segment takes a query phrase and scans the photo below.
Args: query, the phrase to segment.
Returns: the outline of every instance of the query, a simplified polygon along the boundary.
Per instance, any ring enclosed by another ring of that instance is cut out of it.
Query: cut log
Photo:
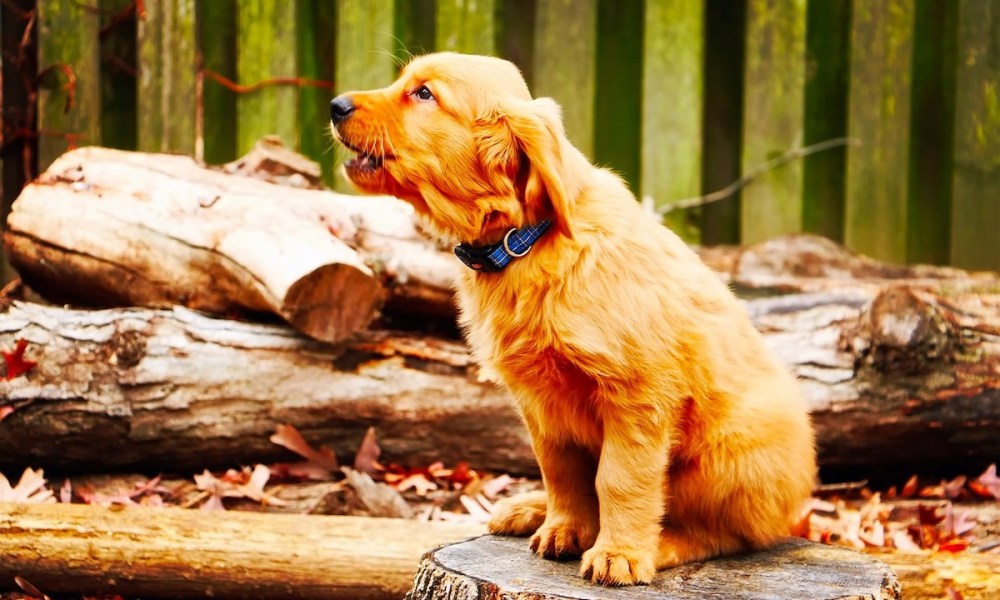
[[[0,382],[0,406],[15,410],[0,422],[0,465],[82,469],[133,466],[177,472],[292,458],[267,439],[278,424],[293,424],[310,442],[328,444],[348,463],[369,425],[377,428],[385,460],[415,465],[466,460],[475,468],[514,473],[537,474],[528,438],[507,393],[479,378],[463,343],[370,331],[351,343],[333,346],[309,340],[284,327],[213,319],[184,309],[79,311],[16,302],[0,318],[0,349],[12,350],[18,337],[28,341],[26,357],[39,365],[25,375]],[[812,409],[822,466],[889,467],[903,473],[925,472],[930,462],[950,462],[971,469],[970,461],[991,462],[1000,451],[1000,292],[940,296],[901,288],[875,295],[867,291],[792,295],[748,301],[746,307],[771,348],[797,373]]]
[[[112,509],[83,505],[59,504],[22,505],[0,504],[0,529],[3,533],[3,559],[0,563],[0,589],[13,587],[13,577],[21,576],[45,593],[104,593],[147,598],[235,598],[262,599],[281,598],[358,600],[398,599],[409,589],[421,555],[434,546],[482,534],[484,528],[478,525],[379,518],[260,514],[229,511],[224,513],[177,509],[121,508]]]
[[[81,468],[136,466],[176,472],[219,466],[294,459],[293,455],[268,440],[278,424],[292,424],[311,442],[329,444],[348,465],[369,426],[376,426],[385,458],[426,465],[438,460],[467,460],[478,467],[499,470],[536,471],[528,439],[504,392],[492,384],[476,381],[466,347],[454,341],[389,336],[383,332],[367,332],[349,345],[332,346],[311,340],[284,326],[215,319],[181,308],[170,310],[131,309],[80,311],[16,302],[0,318],[0,349],[12,350],[18,337],[29,341],[25,356],[39,364],[25,376],[0,381],[0,405],[17,408],[0,423],[0,465]]]
[[[625,600],[639,597],[660,600],[691,600],[707,598],[767,598],[775,600],[807,598],[822,600],[870,598],[880,600],[901,598],[900,584],[890,567],[871,557],[848,549],[811,543],[803,540],[789,539],[769,551],[691,564],[659,572],[649,585],[638,588],[601,588],[578,577],[579,561],[561,563],[542,560],[526,551],[526,543],[522,539],[484,536],[432,550],[422,560],[412,589],[405,600],[463,600],[469,598],[517,598],[521,600],[567,600],[599,598],[606,600]]]
[[[99,306],[139,306],[164,307],[177,304],[218,314],[272,312],[313,338],[336,343],[369,324],[387,294],[391,310],[453,316],[452,282],[459,266],[453,258],[437,250],[416,231],[411,207],[391,197],[365,198],[284,186],[207,169],[187,157],[126,152],[99,148],[83,148],[63,155],[16,199],[3,237],[8,258],[30,286],[55,302]]]

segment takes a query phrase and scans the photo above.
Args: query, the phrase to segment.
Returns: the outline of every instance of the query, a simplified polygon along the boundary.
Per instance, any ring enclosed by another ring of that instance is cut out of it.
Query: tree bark
[[[342,458],[352,457],[369,425],[377,427],[385,460],[415,465],[466,460],[475,468],[525,474],[538,473],[527,436],[506,392],[479,378],[464,345],[458,342],[372,331],[342,345],[327,345],[301,337],[285,327],[214,319],[186,310],[123,309],[87,312],[15,302],[0,318],[0,348],[10,351],[19,337],[29,342],[25,356],[39,365],[22,377],[0,382],[0,406],[16,409],[0,423],[0,465],[88,469],[133,466],[172,471],[289,459],[287,452],[267,440],[278,424],[292,424],[314,443],[329,444]],[[865,291],[800,294],[747,301],[746,308],[776,355],[797,373],[812,410],[823,466],[879,467],[925,473],[928,463],[994,461],[1000,450],[1000,293],[936,295],[906,288],[892,288],[876,295]]]
[[[45,593],[105,593],[158,598],[337,599],[352,600],[399,599],[410,588],[421,554],[433,547],[483,533],[482,525],[360,517],[263,514],[229,511],[224,513],[168,508],[108,508],[70,504],[0,504],[0,528],[3,532],[3,559],[0,563],[0,585],[12,586],[13,576],[20,576]]]
[[[294,425],[310,442],[330,445],[342,459],[352,457],[369,426],[376,426],[385,459],[426,465],[437,460],[466,460],[482,469],[535,471],[528,439],[504,392],[492,384],[477,381],[465,345],[451,341],[366,332],[349,344],[327,345],[304,337],[284,326],[215,319],[181,308],[170,310],[132,309],[81,311],[15,302],[0,319],[0,349],[13,350],[17,338],[29,340],[25,356],[39,364],[25,375],[0,383],[0,404],[17,408],[0,423],[0,465],[29,465],[86,469],[132,466],[175,471],[293,459],[293,455],[268,440],[278,424]]]
[[[452,283],[459,265],[416,232],[410,206],[394,198],[366,198],[284,186],[204,168],[188,157],[126,152],[100,148],[83,148],[63,155],[16,199],[3,237],[8,257],[30,286],[54,302],[100,306],[135,306],[165,307],[177,304],[218,314],[272,312],[311,337],[330,342],[340,341],[367,325],[388,296],[387,311],[453,316]]]
[[[813,598],[818,600],[863,599],[887,600],[900,598],[900,584],[891,569],[880,561],[848,549],[789,539],[771,550],[687,565],[660,572],[649,585],[642,588],[642,596],[666,600],[691,600],[709,597],[744,598],[765,597],[775,599]],[[456,600],[515,597],[521,600],[574,600],[594,597],[595,586],[576,575],[580,562],[557,563],[540,559],[526,551],[526,541],[521,539],[485,536],[439,548],[426,554],[420,564],[413,588],[405,600]],[[600,588],[600,598],[607,600],[623,600],[636,598],[636,590],[631,588]]]

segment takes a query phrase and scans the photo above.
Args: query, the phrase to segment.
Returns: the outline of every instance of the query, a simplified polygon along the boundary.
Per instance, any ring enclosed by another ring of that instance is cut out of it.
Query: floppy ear
[[[553,224],[556,230],[570,238],[574,235],[571,227],[574,196],[568,187],[564,160],[564,145],[568,145],[562,125],[559,105],[549,98],[540,98],[529,101],[507,101],[499,107],[490,125],[486,125],[478,140],[480,156],[484,166],[492,173],[504,173],[513,181],[523,176],[523,186],[517,181],[514,186],[523,195],[520,199],[529,215],[546,213],[546,202],[551,209]]]

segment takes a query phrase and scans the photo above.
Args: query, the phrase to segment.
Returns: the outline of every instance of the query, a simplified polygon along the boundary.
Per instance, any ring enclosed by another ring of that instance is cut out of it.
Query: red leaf
[[[919,521],[921,525],[936,525],[944,521],[946,515],[938,515],[938,506],[930,505],[918,504]]]
[[[918,479],[916,475],[913,475],[905,484],[901,491],[899,495],[900,498],[911,498],[916,494],[918,485]]]
[[[477,473],[469,468],[469,463],[464,461],[457,464],[449,478],[450,482],[462,486],[466,485],[477,477]]]
[[[967,540],[960,538],[953,538],[949,540],[941,543],[937,546],[939,551],[955,553],[964,551],[968,548],[969,544]]]
[[[6,379],[11,380],[27,372],[36,366],[36,362],[25,359],[24,354],[28,344],[27,340],[22,338],[17,340],[16,346],[14,352],[2,351],[7,368]]]

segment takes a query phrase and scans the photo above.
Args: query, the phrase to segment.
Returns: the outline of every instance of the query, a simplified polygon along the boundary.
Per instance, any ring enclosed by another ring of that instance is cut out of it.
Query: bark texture
[[[477,525],[364,517],[261,514],[230,511],[224,514],[185,509],[109,508],[69,504],[14,505],[0,503],[0,528],[3,532],[3,559],[0,563],[0,581],[11,582],[18,575],[49,593],[105,593],[144,598],[198,598],[392,600],[402,597],[410,586],[421,554],[434,546],[483,533]]]
[[[577,574],[579,562],[544,561],[527,551],[525,539],[485,536],[436,549],[425,555],[406,600],[481,600],[511,597],[520,600],[574,600],[581,599],[624,600],[628,599],[689,600],[718,597],[739,599],[766,598],[774,600],[808,598],[819,600],[894,600],[901,597],[899,582],[890,567],[871,557],[846,549],[791,539],[769,551],[691,564],[660,572],[648,586],[624,588],[602,588],[581,579]]]
[[[220,314],[269,312],[279,315],[299,331],[323,341],[338,342],[369,324],[387,298],[387,310],[430,315],[453,315],[452,282],[460,266],[416,232],[411,207],[391,197],[365,198],[281,185],[207,169],[188,157],[138,153],[98,148],[82,148],[63,155],[16,199],[3,237],[7,255],[26,283],[54,302],[97,306],[133,306],[164,307],[176,304]]]
[[[39,364],[25,375],[0,382],[0,407],[14,410],[0,422],[0,465],[86,469],[133,466],[175,471],[291,458],[267,439],[278,424],[293,424],[313,443],[329,444],[344,460],[352,456],[369,425],[376,426],[386,460],[417,465],[468,460],[473,467],[515,473],[538,473],[528,438],[506,392],[480,379],[463,343],[428,337],[371,331],[339,346],[315,342],[283,326],[214,319],[179,307],[172,310],[128,309],[85,311],[16,303],[0,316],[0,348],[11,351],[20,337],[28,341],[26,357]],[[752,300],[745,305],[770,346],[798,375],[811,406],[823,466],[894,467],[905,473],[932,461],[995,460],[1000,451],[1000,295],[990,293],[937,295],[904,287],[873,294],[866,291],[810,293]]]

